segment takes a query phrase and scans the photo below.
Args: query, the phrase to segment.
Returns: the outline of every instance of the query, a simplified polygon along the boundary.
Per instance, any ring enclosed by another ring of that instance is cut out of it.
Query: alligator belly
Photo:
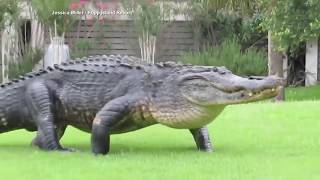
[[[110,128],[110,133],[113,134],[117,134],[124,133],[137,130],[151,125],[155,123],[143,123],[140,121],[134,120],[133,118],[129,117],[121,120]]]
[[[124,119],[117,121],[119,122],[110,127],[110,134],[117,134],[124,133],[137,130],[151,125],[156,123],[143,123],[135,121],[130,118],[124,118]],[[92,119],[83,118],[78,120],[72,119],[68,124],[80,130],[90,133],[92,128]]]

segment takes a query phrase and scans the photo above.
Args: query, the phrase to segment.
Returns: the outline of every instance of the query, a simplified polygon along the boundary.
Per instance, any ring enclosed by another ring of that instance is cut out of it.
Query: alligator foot
[[[36,147],[43,150],[52,151],[67,152],[77,152],[78,150],[74,148],[59,147],[55,149],[44,149],[39,143],[39,141],[38,143],[36,138],[31,142],[31,146]]]
[[[209,134],[207,127],[201,127],[203,128],[194,129],[190,129],[190,131],[192,134],[196,143],[198,150],[206,152],[212,152],[213,150],[210,139]]]
[[[37,136],[32,140],[31,145],[31,146],[38,147],[40,149],[49,151],[51,150],[55,151],[68,152],[77,152],[77,149],[73,148],[69,148],[63,147],[60,145],[59,146],[55,148],[49,149],[44,146],[42,140],[41,142],[41,137]]]

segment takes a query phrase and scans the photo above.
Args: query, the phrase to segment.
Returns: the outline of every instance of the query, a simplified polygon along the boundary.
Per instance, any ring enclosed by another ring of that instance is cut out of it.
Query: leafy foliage
[[[318,0],[276,0],[278,1],[261,0],[261,8],[263,11],[264,20],[261,24],[263,28],[267,30],[271,30],[273,36],[273,40],[279,45],[280,50],[284,50],[291,46],[291,48],[299,46],[299,43],[304,42],[317,37],[320,35],[320,15],[319,11],[320,7],[320,4]]]
[[[220,12],[215,11],[211,11],[207,13],[202,13],[202,10],[201,12],[200,8],[198,12],[194,11],[192,24],[194,28],[196,28],[195,36],[200,40],[200,44],[204,45],[205,46],[210,46],[218,44],[224,40],[227,39],[236,34],[238,34],[239,29],[241,29],[241,18],[234,15],[230,15],[224,14]]]
[[[13,23],[14,20],[17,20],[18,12],[20,12],[20,8],[18,6],[18,0],[1,0],[0,3],[0,29],[3,28],[4,22],[5,24],[4,20],[9,20],[10,22],[8,23]],[[10,19],[9,19],[6,17],[4,17],[6,14],[10,16]]]
[[[253,47],[260,49],[267,49],[268,40],[267,37],[267,33],[260,25],[263,19],[263,18],[260,13],[255,13],[252,17],[243,19],[242,20],[241,26],[237,34],[235,34],[239,40],[239,42],[242,46],[242,49],[247,49]]]
[[[202,52],[190,53],[184,55],[181,59],[184,63],[187,63],[199,65],[221,66],[225,66],[236,74],[243,75],[267,75],[267,64],[266,53],[260,52],[253,48],[245,51],[241,53],[241,46],[236,39],[232,39],[224,41],[220,46],[212,47],[208,48]]]
[[[67,30],[71,28],[75,21],[74,16],[70,15],[56,15],[52,13],[55,12],[67,12],[69,9],[70,4],[72,0],[31,0],[32,4],[36,11],[36,13],[41,22],[48,26],[52,29],[54,29],[54,25],[56,21],[58,35],[60,35]]]
[[[145,1],[140,1],[139,6],[140,4],[140,7],[138,11],[134,11],[136,12],[134,16],[135,16],[135,23],[137,27],[140,31],[146,30],[152,35],[157,35],[159,32],[161,28],[161,24],[163,24],[163,19],[161,15],[161,10],[159,5],[154,5],[150,4]]]
[[[40,61],[43,56],[43,54],[42,50],[37,49],[33,50],[34,49],[28,49],[30,50],[26,51],[24,55],[19,57],[20,58],[17,62],[11,61],[9,61],[9,79],[17,78],[18,77],[32,71],[33,67]]]
[[[170,11],[172,8],[165,4],[156,3],[155,1],[151,0],[138,0],[136,1],[122,0],[123,3],[126,9],[133,9],[134,14],[132,16],[136,28],[140,34],[144,32],[145,31],[147,31],[152,35],[156,36],[160,32],[162,28],[165,23],[165,20],[169,18],[170,16]]]
[[[253,10],[255,5],[255,1],[249,0],[191,0],[188,2],[192,3],[193,6],[202,6],[202,9],[206,11],[206,12],[213,11],[221,10],[222,9],[227,10],[231,10],[235,12],[244,13],[249,13]]]
[[[260,26],[261,17],[259,13],[255,12],[254,11],[256,5],[256,1],[234,0],[221,1],[217,0],[198,0],[194,1],[190,1],[187,8],[185,12],[187,16],[191,20],[192,26],[195,30],[195,37],[199,40],[202,47],[199,47],[199,49],[206,48],[206,47],[219,44],[225,40],[236,36],[241,44],[243,49],[249,48],[252,46],[261,46],[262,42],[266,44],[266,33]]]

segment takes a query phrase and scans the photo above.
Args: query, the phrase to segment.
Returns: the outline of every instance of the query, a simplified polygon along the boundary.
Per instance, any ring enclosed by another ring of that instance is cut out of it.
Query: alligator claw
[[[65,152],[77,152],[78,150],[74,148],[61,148],[59,149],[58,150],[58,151]]]

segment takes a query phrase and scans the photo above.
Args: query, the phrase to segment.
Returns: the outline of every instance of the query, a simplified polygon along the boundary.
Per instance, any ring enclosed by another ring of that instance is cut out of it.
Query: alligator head
[[[167,77],[165,85],[158,91],[158,95],[153,98],[153,114],[160,123],[177,128],[197,128],[209,123],[223,110],[226,105],[252,102],[274,97],[279,93],[280,87],[283,81],[279,78],[273,77],[242,77],[232,74],[232,72],[223,67],[191,66]]]
[[[282,80],[279,78],[273,76],[265,77],[241,77],[233,74],[228,70],[223,67],[221,68],[215,68],[211,71],[207,71],[209,70],[201,72],[192,72],[187,74],[180,77],[179,81],[179,88],[182,95],[187,99],[193,103],[205,106],[227,105],[232,104],[245,103],[262,100],[276,96],[279,92],[279,88],[281,84]]]

